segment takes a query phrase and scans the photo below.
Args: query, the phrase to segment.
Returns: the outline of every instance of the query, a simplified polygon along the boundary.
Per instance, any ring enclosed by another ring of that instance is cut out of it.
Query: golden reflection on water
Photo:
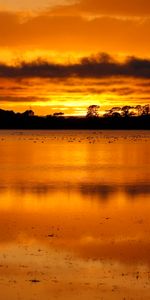
[[[11,299],[108,299],[149,299],[150,285],[150,220],[149,216],[150,206],[150,137],[149,132],[71,132],[67,131],[57,132],[40,131],[24,132],[7,132],[2,131],[0,135],[0,163],[1,167],[0,180],[0,226],[1,230],[0,241],[0,298],[4,300]]]

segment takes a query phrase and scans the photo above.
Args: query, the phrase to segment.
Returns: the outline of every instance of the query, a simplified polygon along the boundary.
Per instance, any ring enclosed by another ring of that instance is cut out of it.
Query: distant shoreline
[[[45,131],[86,131],[84,132],[89,131],[95,131],[93,130],[100,131],[150,131],[150,128],[143,128],[145,129],[141,128],[136,129],[134,128],[114,128],[116,129],[110,128],[84,128],[86,129],[82,128],[65,128],[67,129],[61,128],[0,128],[0,131],[19,131],[17,130],[26,131],[40,131],[38,130]]]
[[[52,115],[44,116],[38,116],[34,115],[32,111],[27,111],[23,113],[15,113],[11,111],[0,110],[0,129],[14,130],[18,129],[19,130],[26,130],[24,129],[31,130],[150,130],[150,114],[137,116],[121,116],[117,114],[110,116],[104,117],[99,116],[81,117],[71,116],[73,117],[59,116]]]

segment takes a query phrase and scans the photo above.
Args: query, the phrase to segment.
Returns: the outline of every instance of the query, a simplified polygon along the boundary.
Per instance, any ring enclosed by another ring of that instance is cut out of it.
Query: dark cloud
[[[124,87],[118,88],[116,88],[116,87],[111,89],[110,88],[109,92],[119,94],[117,95],[124,96],[130,95],[136,92],[135,91],[133,88]]]
[[[129,57],[125,62],[121,63],[116,61],[110,56],[106,54],[101,54],[94,57],[86,57],[81,59],[78,63],[70,64],[64,64],[50,63],[45,61],[39,60],[35,61],[31,63],[23,62],[19,65],[13,66],[9,66],[5,64],[1,63],[0,66],[0,78],[11,78],[15,79],[26,78],[46,78],[53,79],[84,78],[95,78],[97,79],[115,77],[129,77],[145,79],[150,79],[150,60],[133,57]]]
[[[46,99],[44,98],[35,97],[31,96],[18,96],[14,95],[8,96],[10,95],[3,96],[5,95],[0,95],[0,102],[12,102],[12,103],[16,102],[20,103],[22,102],[24,103],[28,102],[26,103],[31,102],[46,101]]]
[[[149,87],[150,87],[150,82],[148,81],[144,82],[141,82],[136,84],[136,86],[145,88],[146,86],[146,88]]]
[[[14,86],[8,87],[10,86],[4,87],[6,86],[0,86],[0,90],[3,91],[17,91],[24,90],[24,88],[20,86]]]

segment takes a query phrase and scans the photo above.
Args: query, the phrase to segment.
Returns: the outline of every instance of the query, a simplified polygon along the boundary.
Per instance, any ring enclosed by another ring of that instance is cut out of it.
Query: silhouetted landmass
[[[122,116],[119,114],[109,115],[101,117],[99,116],[74,117],[67,117],[60,113],[52,115],[44,116],[36,116],[32,110],[25,111],[24,113],[16,113],[12,111],[8,111],[0,109],[0,129],[117,129],[115,130],[124,129],[137,129],[150,130],[150,114],[137,116],[128,115]]]

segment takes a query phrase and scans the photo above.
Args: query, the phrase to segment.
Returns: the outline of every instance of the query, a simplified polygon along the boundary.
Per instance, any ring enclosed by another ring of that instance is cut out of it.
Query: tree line
[[[147,104],[143,106],[141,105],[131,106],[127,105],[122,107],[114,107],[108,110],[107,109],[104,115],[103,113],[103,117],[107,118],[112,117],[125,117],[142,116],[149,115],[150,113],[150,105],[148,104]],[[100,106],[98,105],[90,105],[87,110],[86,118],[87,117],[99,117],[100,115]]]
[[[96,105],[91,105],[87,108],[87,112],[85,116],[66,116],[61,112],[56,112],[52,115],[40,116],[35,115],[32,110],[27,110],[22,113],[16,113],[12,111],[8,111],[0,109],[0,129],[150,129],[150,108],[149,104],[143,106],[139,105],[134,107],[132,106],[114,107],[108,110],[101,117],[100,112],[100,106]]]

